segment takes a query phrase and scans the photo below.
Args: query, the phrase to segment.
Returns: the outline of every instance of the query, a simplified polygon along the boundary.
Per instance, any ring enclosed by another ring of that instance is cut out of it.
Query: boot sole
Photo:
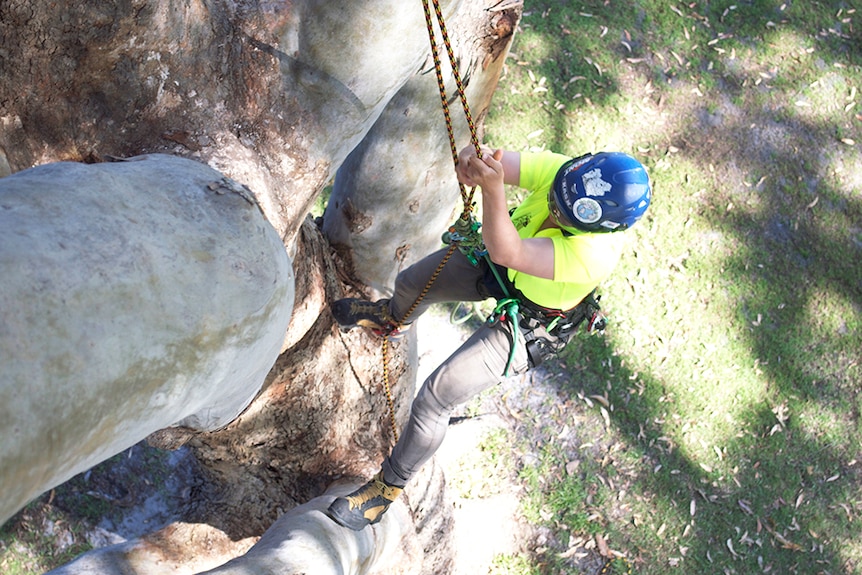
[[[340,501],[337,499],[327,508],[326,513],[333,521],[343,527],[349,528],[354,531],[361,531],[367,526],[371,524],[365,517],[359,518],[354,514],[348,512],[345,516],[335,505]]]

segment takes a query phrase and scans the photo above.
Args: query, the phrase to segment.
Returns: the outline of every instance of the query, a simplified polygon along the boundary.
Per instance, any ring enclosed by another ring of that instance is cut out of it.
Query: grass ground
[[[525,500],[525,515],[556,534],[552,545],[530,557],[501,558],[500,573],[569,573],[577,561],[567,551],[572,541],[602,541],[605,555],[624,554],[635,573],[862,573],[862,540],[858,537],[862,497],[862,433],[859,398],[862,339],[862,113],[862,22],[853,2],[618,2],[529,0],[487,124],[487,143],[514,150],[549,149],[575,154],[606,149],[627,151],[643,160],[654,181],[654,200],[648,216],[632,230],[632,245],[618,272],[601,288],[611,325],[603,337],[581,337],[568,348],[556,376],[566,409],[528,416],[514,443],[516,452],[534,454],[516,468],[532,497]],[[568,424],[578,441],[561,441],[557,434]],[[574,428],[576,413],[593,414]]]
[[[0,527],[0,575],[31,575],[40,574],[65,564],[94,547],[101,547],[151,531],[177,515],[176,511],[189,496],[188,491],[194,483],[195,468],[189,461],[186,450],[170,452],[156,449],[140,443],[85,472],[37,498]]]

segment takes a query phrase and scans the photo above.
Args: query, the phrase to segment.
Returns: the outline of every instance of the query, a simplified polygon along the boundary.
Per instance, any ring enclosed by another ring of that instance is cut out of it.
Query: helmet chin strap
[[[584,231],[561,223],[554,215],[552,211],[539,229],[547,229],[556,228],[561,230],[564,236],[568,236],[577,235],[585,233]]]

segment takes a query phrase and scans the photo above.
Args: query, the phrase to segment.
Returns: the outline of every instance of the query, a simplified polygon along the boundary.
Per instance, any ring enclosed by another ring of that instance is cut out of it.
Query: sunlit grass
[[[531,557],[526,554],[502,554],[496,557],[488,572],[488,575],[540,575],[541,572]]]
[[[511,446],[513,439],[508,431],[502,428],[495,428],[484,434],[478,446],[478,452],[472,452],[457,463],[458,471],[450,481],[449,486],[457,496],[466,499],[484,498],[499,494],[501,485],[516,473],[515,462],[511,455]]]
[[[565,482],[557,494],[540,477],[559,477],[572,455],[537,448],[535,465],[523,467],[522,479],[543,497],[528,499],[529,517],[557,531],[563,547],[571,537],[606,534],[611,548],[641,559],[638,572],[816,573],[861,572],[862,546],[852,527],[862,507],[860,402],[862,331],[862,195],[860,50],[852,48],[860,17],[843,3],[704,2],[681,4],[641,1],[624,12],[589,1],[566,14],[557,2],[532,3],[488,121],[488,138],[496,145],[518,150],[551,149],[573,154],[612,148],[639,156],[654,178],[654,200],[648,216],[631,231],[632,244],[618,270],[601,288],[611,324],[604,338],[578,336],[563,356],[572,375],[560,383],[592,419],[585,436],[610,450],[603,458],[581,457],[577,478],[581,491]],[[571,502],[568,516],[554,511],[560,498]]]

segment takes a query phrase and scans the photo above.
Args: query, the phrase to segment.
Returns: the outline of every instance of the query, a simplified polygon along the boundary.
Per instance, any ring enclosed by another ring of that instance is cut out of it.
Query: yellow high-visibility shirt
[[[523,295],[538,305],[549,308],[567,310],[575,306],[601,282],[608,277],[620,259],[627,239],[622,232],[595,233],[579,232],[569,235],[557,227],[538,230],[549,215],[548,196],[559,168],[571,158],[567,156],[550,152],[530,153],[523,151],[520,155],[520,187],[532,192],[512,213],[511,218],[521,238],[548,237],[552,239],[554,248],[554,280],[544,279],[509,269],[508,278]]]

